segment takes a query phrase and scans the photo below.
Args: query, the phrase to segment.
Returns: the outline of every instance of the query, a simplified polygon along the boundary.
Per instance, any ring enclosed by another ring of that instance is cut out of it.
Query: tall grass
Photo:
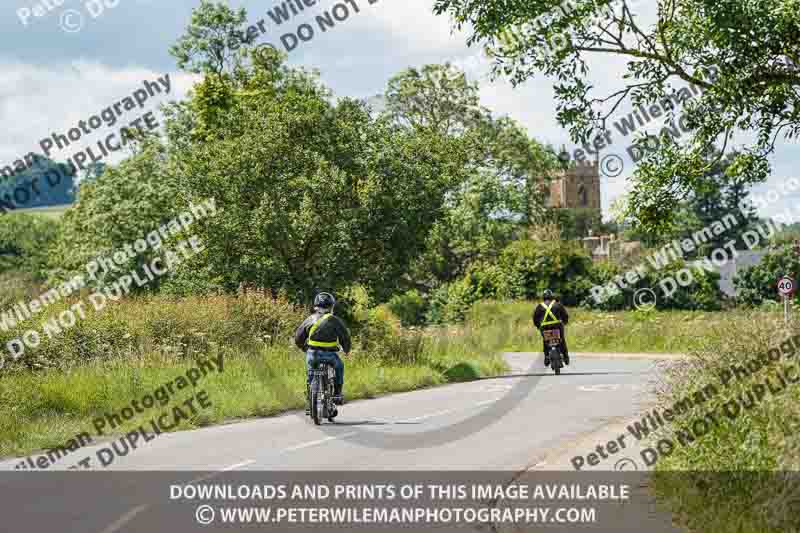
[[[659,392],[660,403],[666,407],[709,384],[714,384],[718,393],[703,403],[694,405],[691,411],[653,437],[652,443],[665,438],[677,444],[671,453],[662,454],[656,466],[655,488],[694,531],[716,531],[760,532],[797,531],[799,526],[800,478],[797,471],[800,467],[800,385],[781,386],[776,370],[786,375],[786,367],[794,367],[794,376],[800,372],[796,365],[800,351],[800,322],[794,321],[785,327],[781,316],[742,312],[729,315],[724,327],[705,338],[701,346],[691,352],[692,360],[672,365]],[[748,376],[741,375],[725,384],[722,375],[734,365],[742,365],[782,345],[785,353],[775,364],[752,367],[756,371]],[[709,423],[710,430],[691,431],[693,439],[679,440],[677,430],[692,430],[695,419],[708,419],[711,412],[719,423]],[[748,409],[743,406],[760,385],[764,386],[761,399]],[[774,392],[765,385],[768,378],[774,386]]]
[[[570,322],[565,331],[570,351],[626,353],[684,353],[706,349],[714,342],[729,337],[735,327],[742,327],[753,319],[775,322],[782,319],[782,314],[774,311],[740,311],[718,312],[688,311],[633,311],[607,312],[575,308],[569,308]],[[475,304],[467,314],[468,323],[474,328],[487,327],[504,327],[505,334],[502,349],[509,351],[541,351],[541,335],[533,328],[532,313],[536,302],[504,302],[488,301]]]
[[[304,311],[282,300],[257,296],[221,297],[208,298],[145,298],[124,300],[77,323],[75,327],[29,351],[16,363],[7,365],[0,375],[0,456],[13,456],[62,445],[81,431],[92,433],[92,419],[113,413],[187,371],[200,358],[224,356],[224,373],[207,375],[196,387],[208,393],[213,405],[182,424],[179,429],[192,428],[229,420],[268,416],[304,406],[305,356],[293,346],[292,333],[304,316]],[[357,332],[351,356],[346,362],[346,396],[351,399],[365,398],[483,376],[498,375],[508,369],[498,353],[501,336],[492,329],[476,329],[468,326],[427,331],[402,329],[384,307],[369,311],[353,329]],[[159,410],[154,408],[114,429],[119,435],[151,419]],[[166,408],[176,405],[196,392],[185,388]],[[61,304],[48,311],[57,314]]]

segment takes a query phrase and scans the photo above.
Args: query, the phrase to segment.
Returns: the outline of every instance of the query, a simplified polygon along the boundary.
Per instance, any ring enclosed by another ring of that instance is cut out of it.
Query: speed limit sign
[[[796,291],[797,286],[795,280],[789,276],[785,276],[779,280],[777,285],[778,289],[780,295],[786,297],[792,296]]]

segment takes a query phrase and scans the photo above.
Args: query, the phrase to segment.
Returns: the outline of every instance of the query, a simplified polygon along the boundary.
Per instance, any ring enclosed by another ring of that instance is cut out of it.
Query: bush
[[[759,264],[745,270],[734,278],[734,283],[738,290],[737,301],[746,306],[759,306],[766,301],[778,301],[777,283],[779,279],[785,275],[795,275],[800,274],[800,260],[789,245],[785,245],[768,253]]]
[[[0,273],[15,272],[24,272],[35,280],[42,281],[46,278],[48,250],[55,240],[58,230],[58,223],[51,218],[43,216],[24,213],[13,213],[0,216]]]
[[[414,289],[392,297],[387,304],[389,308],[396,316],[400,318],[402,325],[406,327],[413,326],[418,326],[425,323],[425,315],[428,309],[428,303],[424,298],[417,290]]]
[[[427,318],[430,323],[437,324],[461,322],[472,305],[482,300],[501,297],[508,293],[507,277],[498,266],[487,264],[474,264],[467,272],[463,278],[454,282],[442,286],[432,294]]]
[[[6,355],[6,364],[2,371],[40,370],[48,368],[67,369],[94,359],[124,358],[154,353],[170,357],[189,358],[223,349],[246,354],[258,351],[265,346],[274,345],[290,346],[295,328],[305,318],[302,310],[284,299],[253,295],[238,296],[193,297],[182,299],[161,297],[137,298],[109,304],[98,312],[87,301],[83,306],[86,318],[77,320],[75,325],[52,337],[42,333],[42,323],[55,318],[78,300],[72,299],[52,304],[40,315],[0,334],[0,344],[5,347],[8,341],[21,337],[26,330],[35,329],[40,332],[41,344],[36,348],[26,347],[24,355],[14,363]]]
[[[637,308],[635,300],[637,291],[650,288],[656,297],[656,308],[660,310],[695,310],[714,311],[720,309],[724,296],[719,287],[719,274],[695,267],[689,268],[692,275],[692,282],[686,286],[677,285],[674,292],[668,298],[659,284],[669,278],[675,279],[679,271],[688,267],[684,261],[674,261],[657,271],[647,270],[635,284],[628,284],[629,288],[612,295],[605,294],[609,297],[598,303],[590,294],[581,302],[584,306],[594,309],[612,311]],[[626,271],[614,265],[602,264],[593,268],[594,282],[598,285],[606,285],[613,282],[615,276],[624,276]],[[653,296],[647,296],[644,302],[649,302]]]
[[[502,297],[529,299],[539,299],[543,291],[548,288],[558,295],[565,305],[576,305],[587,297],[592,286],[592,260],[577,243],[568,241],[544,241],[522,240],[513,243],[504,249],[499,260],[499,266],[504,276],[505,292]]]

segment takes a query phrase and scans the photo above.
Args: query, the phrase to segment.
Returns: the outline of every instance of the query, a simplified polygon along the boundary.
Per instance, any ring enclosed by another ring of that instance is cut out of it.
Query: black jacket
[[[342,320],[335,316],[332,316],[327,319],[314,331],[313,340],[323,342],[338,342],[345,353],[351,352],[351,338],[348,329]],[[298,348],[305,351],[309,349],[308,343],[309,337],[309,332],[312,326],[321,318],[324,313],[318,311],[308,317],[297,329],[295,335],[295,343]],[[338,351],[338,347],[324,348],[325,351]]]
[[[552,312],[557,319],[561,320],[564,325],[568,324],[569,316],[565,307],[560,302],[556,301],[552,308]],[[545,314],[545,305],[541,303],[535,307],[533,314],[533,321],[536,328],[541,330],[541,324],[544,320]]]

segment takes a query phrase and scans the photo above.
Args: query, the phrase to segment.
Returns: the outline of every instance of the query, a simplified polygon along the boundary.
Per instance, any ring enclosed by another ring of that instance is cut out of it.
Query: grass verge
[[[763,311],[737,311],[715,312],[689,311],[638,311],[606,312],[576,308],[568,309],[571,323],[567,326],[567,340],[570,351],[637,353],[685,353],[702,351],[728,338],[737,328],[749,327],[751,320],[774,322],[782,319],[782,313]],[[541,351],[541,336],[533,329],[532,314],[536,302],[490,302],[477,303],[469,312],[468,319],[475,326],[490,326],[503,323],[509,325],[503,349],[509,351]]]
[[[722,532],[763,533],[799,530],[800,474],[800,368],[797,364],[800,351],[800,324],[795,322],[785,327],[782,320],[766,320],[761,313],[739,313],[727,322],[724,335],[715,335],[704,339],[703,346],[691,352],[692,359],[672,365],[658,394],[660,406],[666,408],[691,397],[690,408],[650,438],[651,446],[661,452],[655,464],[654,486],[657,493],[692,532]],[[702,389],[709,391],[701,402],[693,393]]]
[[[205,391],[212,403],[174,429],[190,429],[233,420],[269,416],[304,406],[304,355],[288,343],[290,327],[269,319],[268,301],[188,300],[182,301],[141,300],[122,302],[102,315],[90,316],[66,336],[51,341],[45,353],[30,352],[21,361],[28,366],[10,366],[0,377],[0,457],[18,456],[65,445],[81,432],[89,433],[94,442],[123,434],[170,410],[199,391]],[[346,359],[346,396],[353,400],[507,373],[507,365],[499,353],[504,337],[504,327],[475,328],[470,325],[422,331],[399,330],[389,317],[373,325],[369,316],[358,330],[351,358]],[[224,353],[224,373],[210,373],[192,387],[177,391],[167,404],[149,408],[99,437],[92,421],[109,413],[117,413],[196,366],[197,358],[214,357]],[[233,333],[241,336],[236,344],[224,339]],[[113,335],[104,327],[113,323]],[[54,359],[56,353],[65,354],[61,360]],[[285,305],[273,304],[282,313]],[[261,330],[267,324],[269,335]]]

